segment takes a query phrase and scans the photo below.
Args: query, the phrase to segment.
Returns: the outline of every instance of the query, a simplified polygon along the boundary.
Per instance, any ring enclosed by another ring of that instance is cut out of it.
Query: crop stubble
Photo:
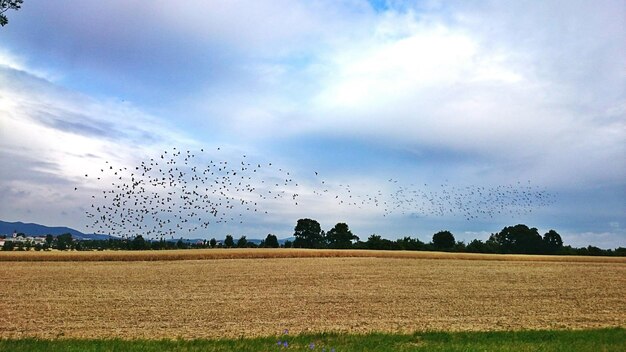
[[[266,259],[221,259],[217,260],[68,262],[5,262],[0,284],[0,337],[81,338],[205,338],[272,335],[288,328],[291,333],[318,331],[366,332],[371,331],[408,332],[419,330],[498,330],[588,328],[626,325],[626,265],[622,262],[569,262],[372,258],[270,258]]]

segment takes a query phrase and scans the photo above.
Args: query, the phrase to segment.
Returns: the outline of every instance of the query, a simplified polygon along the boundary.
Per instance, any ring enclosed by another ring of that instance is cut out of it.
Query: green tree
[[[586,255],[595,256],[600,256],[604,254],[604,252],[601,248],[594,246],[589,245],[589,246],[585,248],[581,248],[583,253],[586,253]]]
[[[551,230],[545,234],[544,233],[543,239],[543,243],[546,253],[554,254],[561,250],[563,246],[563,242],[561,237],[555,230]]]
[[[246,236],[242,236],[238,239],[237,243],[237,247],[240,248],[246,248],[248,243]]]
[[[149,248],[149,245],[145,240],[142,235],[138,235],[131,241],[130,248],[133,250],[144,250]]]
[[[8,23],[8,19],[4,13],[10,9],[13,10],[17,10],[21,8],[21,4],[23,3],[23,0],[0,0],[0,26],[4,26]]]
[[[433,235],[432,239],[432,243],[435,249],[440,250],[448,250],[452,249],[455,245],[455,239],[453,235],[450,231],[439,231]]]
[[[272,234],[268,234],[265,240],[264,241],[264,246],[268,248],[278,248],[279,246],[279,244],[278,240],[276,236]]]
[[[2,249],[4,251],[13,251],[15,247],[15,243],[13,241],[9,240],[7,241],[5,241],[3,246]]]
[[[150,248],[154,250],[162,250],[166,248],[167,246],[167,244],[164,238],[161,238],[157,241],[152,241],[150,244]],[[103,244],[104,249],[107,245],[105,241]]]
[[[45,241],[49,249],[50,246],[51,247],[54,240],[54,236],[50,234],[47,234],[45,238]]]
[[[286,240],[283,245],[284,248],[292,248],[293,246],[293,242],[288,240]]]
[[[472,253],[492,253],[493,251],[489,245],[482,241],[477,239],[473,239],[466,247],[466,251]]]
[[[73,241],[72,235],[70,233],[66,233],[64,234],[58,235],[56,238],[57,245],[57,249],[62,250],[70,249],[72,247]]]
[[[350,231],[348,225],[345,223],[337,223],[326,235],[326,240],[330,248],[340,248],[344,249],[351,248],[353,241],[357,241],[360,239]]]
[[[224,246],[228,248],[230,248],[234,247],[234,240],[232,236],[231,235],[227,235],[224,241]]]
[[[488,243],[493,245],[497,248],[498,252],[505,253],[512,253],[531,254],[542,253],[544,248],[543,245],[544,243],[536,228],[528,228],[528,226],[521,224],[516,225],[503,228],[499,233],[491,235]]]
[[[294,247],[307,248],[324,248],[324,237],[323,237],[320,225],[316,220],[305,218],[307,219],[299,219],[295,228],[294,229],[294,235],[295,239],[293,243]]]
[[[179,249],[187,249],[188,247],[186,243],[184,242],[182,238],[181,238],[177,241],[176,246],[176,248]]]
[[[420,250],[424,249],[424,243],[419,240],[420,239],[415,238],[415,239],[408,236],[405,236],[404,238],[396,240],[396,244],[400,250]]]
[[[217,244],[217,242],[215,238],[212,238],[209,243],[211,248],[215,248]]]
[[[375,234],[371,234],[373,235],[369,236],[367,241],[364,246],[368,249],[383,250],[394,250],[399,248],[396,243],[388,239],[384,239],[380,236]]]

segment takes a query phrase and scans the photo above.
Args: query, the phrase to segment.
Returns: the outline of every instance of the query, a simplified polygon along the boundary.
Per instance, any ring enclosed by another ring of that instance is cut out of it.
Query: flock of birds
[[[474,186],[457,187],[444,183],[435,187],[426,184],[403,186],[398,180],[390,179],[374,192],[361,192],[362,187],[354,187],[347,183],[335,184],[328,181],[316,170],[298,182],[295,174],[267,162],[252,161],[245,153],[238,158],[218,158],[221,149],[192,151],[172,148],[133,167],[118,167],[107,161],[93,173],[83,175],[89,181],[95,181],[96,185],[85,183],[85,188],[98,189],[91,197],[92,201],[85,213],[91,224],[87,225],[93,232],[122,237],[141,235],[146,238],[161,239],[185,236],[218,224],[242,223],[252,215],[266,215],[273,210],[289,207],[306,207],[312,204],[322,204],[328,207],[348,207],[352,211],[366,210],[386,217],[396,214],[419,217],[436,216],[453,216],[471,220],[509,214],[516,215],[531,213],[535,207],[548,205],[554,202],[554,196],[527,183],[492,187]]]

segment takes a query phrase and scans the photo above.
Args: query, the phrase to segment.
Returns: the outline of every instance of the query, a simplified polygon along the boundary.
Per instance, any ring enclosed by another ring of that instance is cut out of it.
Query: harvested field
[[[552,262],[532,260],[484,260],[354,257],[324,257],[318,258],[218,259],[214,260],[61,262],[3,262],[4,274],[0,279],[0,337],[153,338],[205,338],[272,335],[288,328],[291,333],[320,331],[361,332],[373,331],[410,332],[417,330],[442,330],[455,331],[588,328],[626,326],[626,265],[622,262]]]
[[[234,249],[211,249],[144,251],[26,251],[0,252],[0,262],[5,261],[163,261],[186,260],[229,259],[289,258],[308,258],[359,257],[422,259],[453,259],[476,260],[515,261],[582,262],[599,262],[626,263],[626,257],[563,256],[551,255],[516,255],[460,253],[417,251],[350,250],[285,249]]]

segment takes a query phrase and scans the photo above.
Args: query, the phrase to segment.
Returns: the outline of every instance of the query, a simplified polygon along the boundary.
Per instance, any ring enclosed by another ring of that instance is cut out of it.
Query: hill
[[[77,230],[67,227],[51,227],[34,223],[12,222],[0,221],[0,235],[10,235],[14,232],[21,233],[32,236],[41,236],[49,234],[56,236],[61,234],[70,233],[74,239],[106,239],[110,236],[99,234],[85,234]]]
[[[97,234],[86,234],[74,229],[67,227],[52,227],[34,223],[12,222],[8,222],[0,220],[0,235],[6,235],[10,236],[13,232],[22,233],[32,236],[43,236],[49,234],[56,236],[61,234],[70,233],[74,239],[89,240],[95,240],[108,239],[109,235]],[[204,240],[199,238],[195,239],[182,239],[188,243],[195,243]],[[278,240],[281,245],[287,240],[293,242],[295,238],[293,237]],[[258,245],[261,243],[262,239],[248,239],[248,242],[252,242]],[[179,238],[167,240],[177,242]],[[219,239],[217,240],[223,242],[224,239]]]

